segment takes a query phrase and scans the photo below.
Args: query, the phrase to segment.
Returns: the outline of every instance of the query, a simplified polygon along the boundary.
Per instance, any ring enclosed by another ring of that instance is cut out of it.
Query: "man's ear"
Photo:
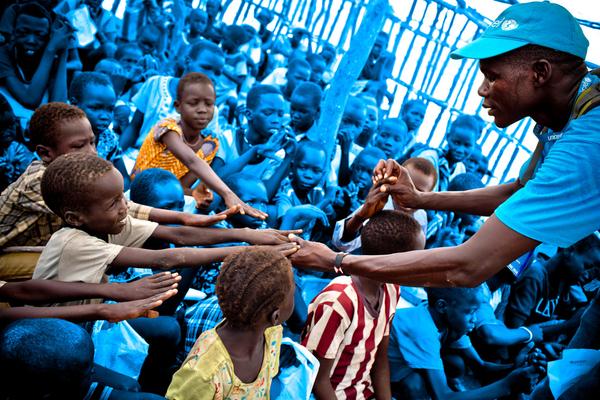
[[[67,224],[74,227],[78,227],[82,226],[84,221],[83,220],[82,216],[79,212],[70,210],[69,210],[64,213],[64,214],[63,218]]]
[[[244,110],[244,115],[248,121],[252,120],[253,116],[253,111],[250,109],[246,107]]]
[[[38,144],[37,146],[36,144],[35,150],[38,155],[42,160],[44,163],[48,164],[53,161],[56,156],[54,152],[51,147],[43,145]]]
[[[281,317],[279,308],[276,308],[269,316],[269,323],[273,326],[279,325],[284,321],[281,321]]]
[[[552,75],[553,71],[553,66],[548,60],[544,59],[540,59],[535,61],[532,65],[533,77],[534,82],[534,86],[538,87],[542,86],[549,81]]]

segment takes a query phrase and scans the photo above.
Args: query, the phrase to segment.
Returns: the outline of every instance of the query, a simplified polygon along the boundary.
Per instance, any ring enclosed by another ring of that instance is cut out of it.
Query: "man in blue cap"
[[[598,97],[600,78],[588,72],[584,62],[588,43],[576,19],[563,7],[545,1],[512,5],[506,9],[479,38],[451,54],[453,58],[478,58],[485,79],[477,91],[484,99],[483,104],[499,127],[506,127],[528,116],[537,121],[535,132],[541,142],[531,159],[524,165],[516,182],[463,192],[418,192],[404,168],[392,160],[380,161],[374,172],[374,181],[398,203],[407,208],[443,210],[490,216],[480,230],[469,240],[460,246],[440,248],[382,256],[358,256],[335,253],[323,246],[296,239],[302,247],[292,258],[293,265],[346,272],[382,281],[411,286],[474,286],[488,279],[510,263],[542,242],[566,248],[600,228],[600,176],[595,169],[600,163],[600,107],[593,108]]]

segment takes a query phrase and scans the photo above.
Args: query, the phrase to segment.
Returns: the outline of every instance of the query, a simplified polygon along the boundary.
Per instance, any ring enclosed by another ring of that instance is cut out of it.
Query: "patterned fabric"
[[[115,162],[123,157],[123,153],[121,148],[119,144],[119,139],[116,133],[111,129],[107,129],[99,134],[98,141],[96,147],[98,156],[112,162]]]
[[[0,195],[0,248],[12,246],[44,246],[48,241],[52,234],[63,227],[61,219],[57,216],[45,205],[41,193],[41,179],[46,167],[40,159],[32,162],[23,174]],[[134,203],[129,201],[129,215],[135,218],[148,220],[152,208]]]
[[[234,365],[228,352],[218,335],[215,328],[205,332],[199,337],[183,365],[175,374],[167,392],[166,397],[171,400],[191,399],[200,400],[207,399],[223,400],[221,399],[241,400],[268,399],[272,380],[279,370],[279,355],[282,336],[282,326],[278,325],[266,329],[264,333],[265,345],[262,367],[255,381],[250,383],[244,383],[235,375]]]
[[[187,325],[187,331],[184,346],[184,350],[186,355],[189,353],[200,335],[204,332],[216,327],[223,318],[223,314],[219,306],[218,301],[216,296],[212,296],[195,303],[186,309],[184,318]]]
[[[4,187],[18,179],[21,174],[27,169],[28,165],[32,162],[34,157],[32,153],[28,150],[26,146],[19,142],[13,141],[4,151],[4,152],[0,157],[0,175],[4,175],[0,179],[0,187]]]
[[[155,125],[147,136],[143,143],[139,153],[132,174],[132,178],[140,172],[149,168],[159,168],[167,170],[175,174],[178,179],[184,176],[190,170],[179,159],[174,156],[164,143],[161,142],[162,136],[171,130],[184,139],[182,129],[180,125],[180,120],[172,118],[165,118]],[[210,135],[203,137],[203,143],[201,147],[196,153],[200,158],[210,164],[216,155],[219,145],[219,140]]]
[[[358,291],[350,276],[342,276],[333,280],[309,305],[307,322],[302,337],[302,345],[319,357],[334,360],[330,378],[337,399],[367,399],[372,397],[374,393],[370,374],[379,344],[384,336],[388,336],[391,322],[395,313],[400,290],[397,285],[387,284],[383,285],[383,293],[380,299],[380,310],[378,316],[373,316],[367,309],[362,296]]]

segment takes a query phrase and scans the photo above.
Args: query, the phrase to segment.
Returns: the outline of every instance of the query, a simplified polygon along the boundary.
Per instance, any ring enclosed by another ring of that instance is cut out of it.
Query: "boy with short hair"
[[[358,155],[363,149],[354,142],[362,130],[365,123],[367,113],[365,104],[361,98],[355,97],[349,97],[344,110],[337,134],[335,150],[332,156],[331,169],[327,180],[332,184],[342,186],[346,185],[350,177],[350,166]]]
[[[317,399],[350,399],[391,398],[389,374],[387,351],[390,326],[399,297],[399,286],[390,284],[384,284],[362,277],[353,275],[336,277],[310,304],[308,320],[302,335],[302,344],[319,359],[320,365],[313,392]],[[382,211],[369,220],[361,234],[364,254],[388,254],[423,249],[425,241],[424,235],[419,225],[410,215],[397,211]]]
[[[412,140],[408,132],[407,126],[403,120],[399,118],[388,118],[383,121],[377,133],[373,139],[373,145],[381,149],[385,153],[387,158],[396,159],[403,155],[405,150]]]
[[[463,392],[454,392],[448,386],[441,355],[442,347],[456,342],[475,327],[475,314],[482,302],[481,287],[476,288],[427,288],[428,305],[398,309],[392,323],[390,336],[389,357],[393,395],[398,398],[466,399],[491,399],[529,390],[536,381],[540,370],[532,366],[516,369],[503,379],[483,387]],[[535,359],[534,363],[544,363]]]
[[[320,106],[323,93],[320,87],[314,83],[310,82],[304,82],[299,84],[292,94],[290,101],[290,125],[294,132],[298,141],[306,137],[315,141],[319,137],[314,137],[317,133],[311,131],[320,115]]]

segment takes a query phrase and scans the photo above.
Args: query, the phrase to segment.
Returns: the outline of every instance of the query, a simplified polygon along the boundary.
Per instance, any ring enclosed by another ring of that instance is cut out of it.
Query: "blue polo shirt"
[[[566,248],[600,228],[600,107],[596,107],[579,118],[570,120],[563,130],[559,132],[548,131],[545,135],[538,134],[538,138],[545,143],[544,150],[531,180],[524,186],[496,209],[495,214],[505,225],[523,235],[538,241]],[[600,81],[598,77],[589,74],[582,82],[579,92]],[[521,169],[520,177],[527,168],[529,161]]]

